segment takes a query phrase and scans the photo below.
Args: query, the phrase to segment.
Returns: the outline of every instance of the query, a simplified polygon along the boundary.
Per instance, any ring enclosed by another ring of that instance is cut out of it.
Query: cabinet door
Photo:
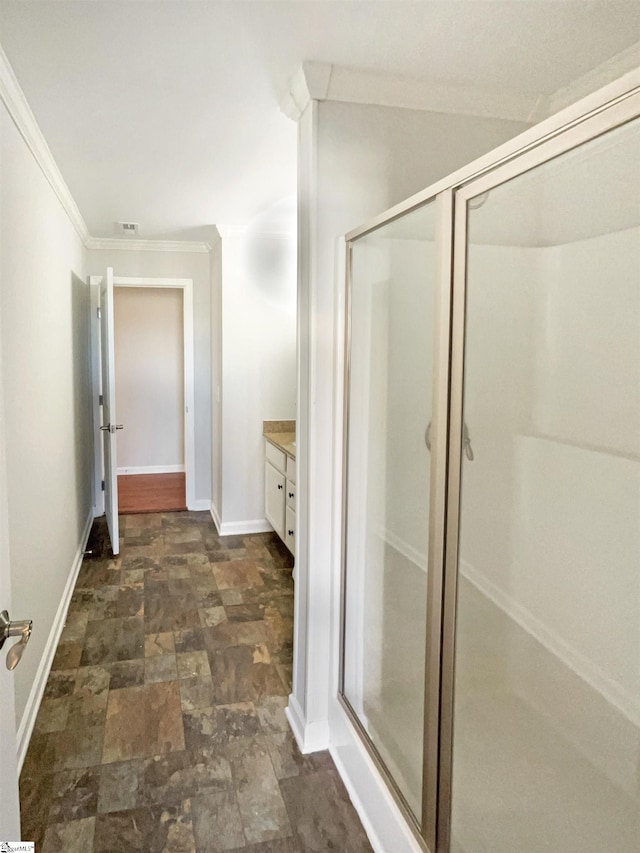
[[[284,536],[285,483],[285,479],[284,475],[275,469],[269,462],[265,462],[265,516],[276,532],[282,539]]]
[[[294,556],[295,554],[295,535],[296,513],[288,505],[286,508],[286,518],[284,542],[287,547]]]
[[[294,511],[296,510],[296,490],[295,483],[288,479],[286,481],[286,505]]]

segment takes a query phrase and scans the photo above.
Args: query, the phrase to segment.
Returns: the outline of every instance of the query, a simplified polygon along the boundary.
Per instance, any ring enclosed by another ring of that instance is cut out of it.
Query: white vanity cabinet
[[[295,511],[296,505],[295,500],[296,490],[295,486],[296,472],[295,460],[282,450],[274,446],[270,441],[266,439],[265,444],[265,517],[283,541],[292,554],[295,554]]]

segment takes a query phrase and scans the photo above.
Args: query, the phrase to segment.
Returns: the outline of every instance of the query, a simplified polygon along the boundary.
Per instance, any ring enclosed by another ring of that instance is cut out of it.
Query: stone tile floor
[[[103,519],[95,523],[89,546],[94,552],[82,565],[21,776],[20,784],[24,840],[35,841],[38,853],[210,853],[231,850],[259,853],[296,853],[300,851],[367,851],[372,850],[328,753],[303,756],[298,751],[284,715],[291,677],[293,600],[291,557],[274,534],[219,537],[207,513],[177,513],[121,516],[121,554],[114,560],[107,549]]]

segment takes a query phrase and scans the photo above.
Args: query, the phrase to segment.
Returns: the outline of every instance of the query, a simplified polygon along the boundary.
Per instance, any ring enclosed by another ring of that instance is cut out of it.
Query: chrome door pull
[[[122,430],[124,428],[123,424],[118,424],[120,425],[116,425],[115,428],[117,430]]]
[[[468,427],[466,423],[464,425],[463,433],[464,451],[466,456],[469,461],[474,461],[474,455],[471,443]]]
[[[464,424],[463,437],[464,453],[469,461],[474,461],[474,455],[467,423]],[[425,433],[425,443],[429,451],[431,451],[431,434],[432,422],[430,421],[427,426]]]
[[[101,426],[100,429],[102,431],[106,431],[112,433],[112,434],[116,432],[116,430],[120,430],[124,429],[124,424],[114,425],[108,424],[105,426]]]
[[[112,425],[108,424],[105,426],[101,426],[100,429],[101,431],[105,431],[110,432],[111,430],[111,426]]]
[[[8,638],[15,637],[20,637],[19,641],[12,646],[7,655],[6,663],[7,669],[14,670],[20,661],[32,632],[32,620],[10,621],[8,612],[5,610],[0,613],[0,650]]]

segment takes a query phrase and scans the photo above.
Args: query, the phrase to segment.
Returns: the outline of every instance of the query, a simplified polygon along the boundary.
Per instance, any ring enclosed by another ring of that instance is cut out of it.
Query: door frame
[[[193,278],[129,277],[114,276],[113,283],[115,287],[178,289],[182,291],[183,298],[184,396],[185,475],[186,503],[189,510],[197,509],[195,494],[195,413],[194,409],[195,391],[194,330],[193,303]],[[91,346],[92,358],[94,435],[97,435],[101,420],[99,396],[102,392],[100,378],[100,351],[99,324],[97,320],[97,306],[93,294],[99,288],[92,288],[91,307],[91,323],[92,337]],[[101,489],[101,482],[104,472],[104,462],[101,443],[97,441],[94,447],[95,460],[94,467],[96,472],[102,472],[98,477],[96,473],[95,494],[95,515],[101,515],[104,511],[104,494]],[[89,276],[89,284],[100,286],[103,276]]]

